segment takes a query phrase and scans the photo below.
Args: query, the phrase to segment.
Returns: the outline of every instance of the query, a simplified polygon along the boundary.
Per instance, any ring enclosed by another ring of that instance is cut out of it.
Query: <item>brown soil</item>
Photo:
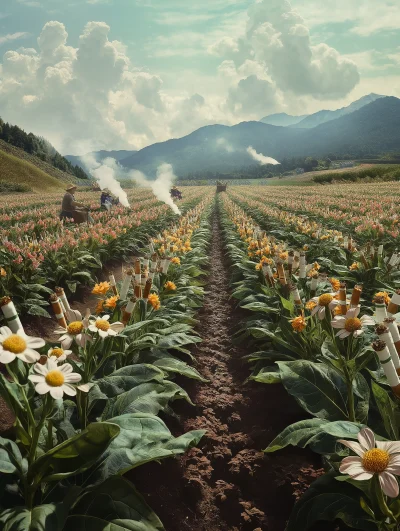
[[[200,443],[199,448],[194,448],[179,460],[166,460],[159,464],[151,464],[136,470],[129,476],[162,520],[167,531],[283,531],[294,502],[316,477],[321,474],[319,461],[310,453],[291,449],[275,454],[265,454],[261,451],[281,430],[304,415],[280,385],[272,386],[244,382],[249,372],[242,359],[247,350],[232,345],[231,336],[240,318],[231,303],[228,288],[229,272],[224,260],[221,233],[216,214],[214,216],[208,291],[198,330],[203,340],[192,352],[197,360],[197,368],[210,383],[180,382],[189,392],[196,407],[178,405],[180,418],[171,429],[176,434],[195,429],[206,429],[207,433]],[[171,419],[166,421],[171,426]]]

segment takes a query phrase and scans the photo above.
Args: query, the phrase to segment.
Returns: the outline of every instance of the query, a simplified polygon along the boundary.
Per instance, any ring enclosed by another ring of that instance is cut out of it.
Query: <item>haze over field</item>
[[[0,6],[0,105],[2,118],[45,137],[63,154],[83,155],[96,150],[137,150],[158,142],[187,135],[200,127],[211,124],[234,125],[240,122],[259,120],[271,114],[286,113],[291,116],[308,115],[324,109],[339,109],[367,94],[400,95],[398,36],[400,12],[391,1],[373,2],[369,0],[328,1],[244,0],[215,0],[204,5],[204,1],[162,0],[90,0],[77,3],[72,0],[7,0]]]

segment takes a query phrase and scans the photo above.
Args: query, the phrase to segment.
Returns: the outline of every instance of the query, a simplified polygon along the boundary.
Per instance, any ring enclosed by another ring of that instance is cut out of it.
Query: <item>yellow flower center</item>
[[[104,319],[98,319],[95,324],[96,328],[105,332],[106,332],[110,329],[110,325],[108,321]]]
[[[17,355],[23,353],[27,347],[27,343],[26,343],[25,339],[18,335],[14,334],[10,336],[1,344],[3,345],[3,349]]]
[[[321,306],[327,307],[332,302],[333,298],[334,297],[330,294],[324,294],[320,296],[318,300],[318,304]]]
[[[53,350],[52,348],[51,356],[53,356],[57,358],[59,358],[64,354],[64,350],[61,348],[54,348]]]
[[[375,448],[370,450],[365,453],[362,459],[362,465],[365,470],[372,473],[381,473],[388,467],[390,457],[387,451],[380,449]]]
[[[65,380],[64,376],[62,372],[58,370],[51,370],[53,371],[49,371],[45,378],[46,382],[49,386],[55,387],[59,387],[62,386]]]
[[[67,330],[70,335],[77,335],[81,333],[84,327],[82,322],[80,321],[74,321],[76,322],[72,322],[68,325]]]
[[[360,319],[356,318],[347,318],[344,325],[345,330],[349,332],[354,332],[361,329],[362,328],[362,324]]]

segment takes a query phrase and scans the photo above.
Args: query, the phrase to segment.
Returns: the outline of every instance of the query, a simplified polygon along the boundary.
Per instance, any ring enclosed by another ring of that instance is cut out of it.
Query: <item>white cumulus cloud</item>
[[[280,163],[276,160],[270,157],[269,157],[257,152],[253,147],[249,146],[247,149],[247,153],[256,161],[263,165],[271,164],[272,165],[279,165]]]

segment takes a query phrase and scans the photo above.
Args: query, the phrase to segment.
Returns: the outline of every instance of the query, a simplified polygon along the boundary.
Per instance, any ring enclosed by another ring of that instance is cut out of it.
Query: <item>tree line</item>
[[[75,176],[80,179],[88,179],[88,176],[84,170],[77,165],[73,165],[64,157],[43,137],[37,136],[32,133],[27,133],[16,125],[12,125],[3,121],[0,117],[0,139],[15,147],[19,148],[27,153],[36,157],[60,170]]]

